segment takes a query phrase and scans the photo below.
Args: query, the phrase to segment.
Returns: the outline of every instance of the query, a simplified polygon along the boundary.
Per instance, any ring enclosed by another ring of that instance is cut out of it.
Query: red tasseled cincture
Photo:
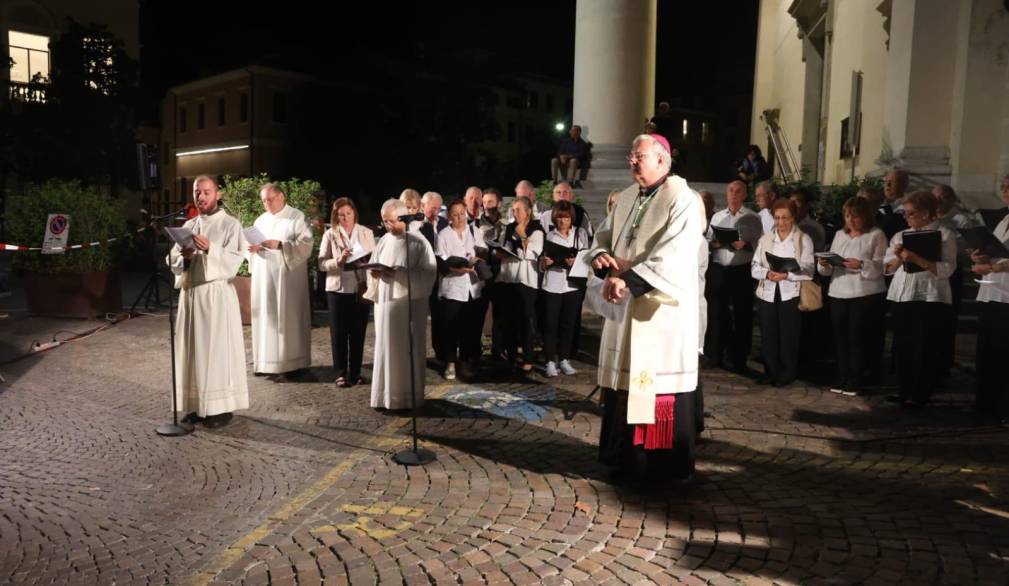
[[[641,424],[635,425],[633,445],[644,445],[644,450],[667,449],[672,449],[674,440],[674,414],[675,394],[656,395],[655,414],[655,424]]]

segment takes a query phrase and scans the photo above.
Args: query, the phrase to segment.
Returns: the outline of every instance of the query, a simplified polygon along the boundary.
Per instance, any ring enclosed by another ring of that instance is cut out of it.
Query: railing
[[[48,85],[44,83],[32,82],[26,83],[22,82],[11,81],[7,82],[9,87],[8,96],[10,100],[25,103],[46,103]]]

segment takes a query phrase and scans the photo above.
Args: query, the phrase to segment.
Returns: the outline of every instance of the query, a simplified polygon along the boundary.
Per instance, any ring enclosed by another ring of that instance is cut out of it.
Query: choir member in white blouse
[[[895,359],[900,393],[886,399],[909,408],[916,408],[926,405],[935,384],[939,346],[938,338],[942,330],[943,307],[952,303],[949,279],[956,265],[956,240],[952,232],[937,222],[937,199],[929,191],[916,191],[905,197],[902,205],[909,228],[896,233],[892,238],[884,259],[885,274],[893,274],[886,299],[893,302]],[[941,253],[938,261],[929,260],[903,246],[905,234],[925,230],[939,230],[941,238]],[[907,268],[920,269],[908,272]]]
[[[814,268],[814,252],[812,239],[796,227],[797,208],[791,199],[780,199],[771,206],[776,226],[774,231],[761,237],[751,263],[751,273],[753,278],[758,280],[756,292],[758,314],[760,323],[765,375],[757,382],[785,387],[796,379],[798,368],[799,343],[801,328],[801,314],[798,308],[801,281],[812,280]],[[771,270],[767,252],[779,257],[796,259],[800,270],[796,272],[778,272]]]
[[[501,261],[501,269],[498,279],[506,305],[506,314],[509,322],[506,334],[506,347],[510,359],[518,360],[517,346],[522,346],[521,370],[529,373],[533,367],[532,361],[537,292],[539,287],[538,259],[543,250],[544,232],[538,221],[532,218],[532,204],[528,198],[521,196],[512,200],[511,209],[515,221],[507,225],[503,237],[503,244],[512,254],[499,251],[495,252]]]
[[[831,299],[829,307],[833,329],[837,363],[837,371],[831,391],[848,395],[857,395],[863,387],[867,353],[877,345],[870,337],[880,330],[873,325],[883,318],[886,287],[883,276],[883,260],[887,246],[885,234],[873,225],[873,210],[869,200],[853,196],[843,204],[844,228],[835,234],[830,251],[843,258],[843,266],[835,266],[825,258],[820,258],[818,269],[820,274],[831,279],[828,295]]]
[[[466,366],[461,369],[470,371],[481,354],[480,337],[484,319],[479,301],[483,292],[483,284],[472,264],[485,261],[480,257],[486,254],[486,247],[480,231],[468,223],[467,210],[464,200],[458,199],[450,203],[447,213],[449,224],[438,233],[437,254],[441,261],[441,277],[438,288],[444,331],[443,339],[446,362],[445,378],[453,381],[456,377],[456,362]]]
[[[570,362],[576,351],[576,330],[585,290],[585,279],[570,279],[568,274],[575,260],[573,256],[555,259],[544,254],[540,258],[540,268],[543,273],[541,296],[543,303],[543,318],[542,331],[546,364],[545,373],[547,377],[556,377],[561,372],[566,375],[577,374]],[[554,203],[550,211],[553,228],[547,232],[546,241],[574,251],[587,249],[591,242],[588,233],[581,227],[572,225],[577,212],[570,202],[562,200]]]
[[[996,418],[1003,425],[1009,425],[1009,389],[1002,366],[1009,354],[1009,301],[1009,258],[991,257],[979,251],[972,251],[971,258],[973,265],[971,270],[981,281],[977,295],[978,307],[978,326],[976,350],[976,408],[978,412]],[[994,236],[1009,247],[1009,216],[1005,216],[995,228]],[[1000,192],[1003,203],[1009,206],[1009,174],[1001,179]]]
[[[331,217],[331,227],[323,234],[318,257],[319,270],[326,273],[326,285],[333,366],[336,376],[335,383],[339,388],[367,383],[361,374],[365,334],[371,305],[360,298],[367,285],[366,271],[355,268],[369,260],[371,252],[375,249],[374,231],[358,223],[357,209],[352,200],[342,196],[333,202]]]

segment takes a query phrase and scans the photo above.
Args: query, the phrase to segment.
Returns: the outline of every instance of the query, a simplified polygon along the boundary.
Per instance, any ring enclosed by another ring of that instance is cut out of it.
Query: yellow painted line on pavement
[[[404,438],[388,437],[406,423],[404,417],[397,417],[382,427],[361,446],[355,449],[342,461],[327,472],[324,476],[290,500],[273,513],[261,524],[234,542],[226,549],[218,555],[201,571],[188,577],[183,583],[189,586],[206,586],[219,573],[229,568],[243,556],[248,549],[272,533],[275,528],[298,512],[325,492],[367,455],[375,450],[403,444]],[[435,399],[440,398],[457,385],[453,383],[444,383],[425,393],[425,399]]]

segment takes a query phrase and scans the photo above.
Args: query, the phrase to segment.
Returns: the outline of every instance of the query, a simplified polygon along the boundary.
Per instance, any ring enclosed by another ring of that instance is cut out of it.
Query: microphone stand
[[[173,300],[174,292],[174,285],[168,290],[169,316],[170,344],[171,362],[171,369],[172,423],[162,425],[157,427],[155,431],[158,435],[170,437],[188,435],[194,431],[194,425],[184,422],[180,422],[178,418],[177,390],[175,355],[175,327],[174,304]]]
[[[404,235],[406,248],[406,265],[408,297],[408,325],[407,330],[409,338],[409,356],[411,400],[412,449],[403,450],[394,454],[392,459],[397,463],[407,466],[425,465],[434,461],[437,457],[432,451],[418,447],[416,389],[416,377],[414,363],[414,345],[412,303],[413,305],[411,276],[410,269],[410,244],[409,231],[407,222]]]

